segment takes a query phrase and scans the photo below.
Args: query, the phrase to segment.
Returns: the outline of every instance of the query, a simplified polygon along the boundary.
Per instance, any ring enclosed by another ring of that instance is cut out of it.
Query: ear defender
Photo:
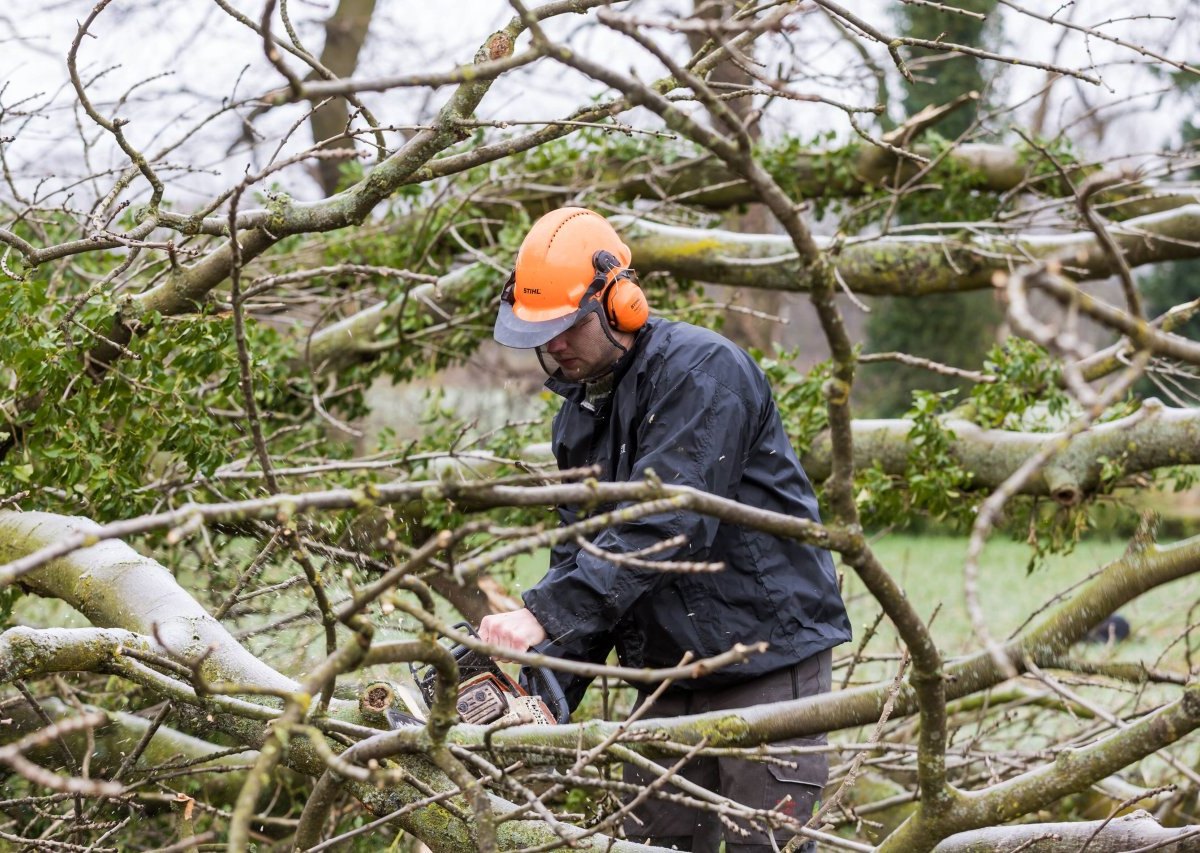
[[[600,250],[593,256],[593,263],[598,275],[605,281],[600,296],[609,322],[616,330],[629,333],[636,332],[644,326],[649,316],[649,306],[644,293],[637,282],[633,271],[622,267],[618,259],[608,251]]]
[[[643,291],[628,270],[621,270],[609,286],[605,306],[610,321],[617,330],[624,332],[636,332],[644,326],[649,316],[649,307]]]

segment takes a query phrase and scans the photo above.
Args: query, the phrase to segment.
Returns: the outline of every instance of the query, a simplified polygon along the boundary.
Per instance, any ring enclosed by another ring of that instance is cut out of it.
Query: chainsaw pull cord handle
[[[567,699],[554,671],[546,667],[537,667],[526,665],[519,670],[518,682],[523,689],[531,695],[539,696],[545,703],[558,724],[566,724],[570,717],[570,709]],[[553,642],[548,639],[529,648],[530,652],[546,655],[553,655],[555,648]]]

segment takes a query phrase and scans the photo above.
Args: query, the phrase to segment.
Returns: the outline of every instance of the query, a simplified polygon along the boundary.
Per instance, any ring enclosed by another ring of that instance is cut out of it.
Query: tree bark
[[[1127,417],[1101,424],[1068,440],[1057,432],[1037,433],[982,428],[965,420],[945,420],[942,426],[954,436],[949,443],[949,453],[972,475],[970,487],[991,490],[1006,481],[1023,463],[1049,443],[1064,442],[1054,459],[1024,486],[1022,493],[1050,496],[1062,505],[1075,505],[1102,486],[1101,475],[1106,462],[1116,468],[1108,473],[1116,477],[1200,462],[1200,414],[1198,410],[1165,407],[1156,400],[1147,400],[1139,411]],[[890,475],[903,475],[908,466],[909,446],[906,439],[913,422],[904,419],[868,420],[854,421],[854,459],[857,470],[877,465]],[[814,480],[824,480],[830,473],[831,453],[827,437],[821,437],[802,461],[806,471]]]
[[[33,592],[66,601],[98,627],[123,629],[146,637],[155,637],[169,655],[188,666],[212,650],[200,670],[212,682],[247,683],[273,690],[294,691],[298,686],[248,652],[196,600],[181,587],[167,569],[118,540],[107,540],[57,559],[24,577],[23,584]],[[0,559],[6,562],[45,545],[98,527],[89,520],[36,512],[23,513],[0,512]]]
[[[908,296],[983,289],[992,286],[993,275],[1030,261],[1060,256],[1068,259],[1069,273],[1081,279],[1105,278],[1117,271],[1092,231],[1057,234],[965,235],[884,237],[846,244],[830,259],[849,290],[865,295]],[[615,216],[613,222],[631,248],[636,266],[643,272],[659,271],[731,285],[806,292],[812,289],[814,270],[801,261],[790,238],[780,235],[757,235],[662,225],[642,219]],[[1165,212],[1148,215],[1110,226],[1109,231],[1131,267],[1162,261],[1200,256],[1200,204],[1190,203]],[[829,238],[814,238],[823,251],[833,246]]]
[[[1025,824],[1017,826],[990,827],[957,834],[944,840],[934,848],[934,853],[991,853],[1020,850],[1032,853],[1055,853],[1066,850],[1094,853],[1125,853],[1129,851],[1152,848],[1158,853],[1183,853],[1200,849],[1200,826],[1164,828],[1146,811],[1138,811],[1106,821]]]
[[[325,43],[320,59],[322,65],[338,77],[348,77],[355,71],[361,49],[367,38],[376,0],[340,0],[337,10],[325,21]],[[350,122],[350,112],[345,98],[337,97],[314,111],[310,120],[314,142],[318,143],[344,133]],[[340,161],[333,159],[322,159],[317,161],[319,180],[326,195],[333,195],[338,187],[340,176]],[[354,139],[341,138],[322,147],[337,149],[354,149]]]
[[[125,772],[124,780],[143,775],[137,768],[156,768],[182,761],[197,761],[189,770],[187,779],[201,785],[210,804],[227,807],[233,804],[244,781],[245,774],[254,764],[258,754],[253,749],[229,756],[226,749],[164,725],[157,728],[135,766]],[[81,731],[62,736],[74,756],[89,754],[89,769],[92,776],[107,777],[118,769],[126,757],[137,745],[150,727],[150,721],[144,717],[124,712],[105,711],[111,723],[94,730],[91,754],[87,753],[88,737]],[[24,703],[13,706],[5,712],[12,720],[12,725],[0,728],[0,744],[41,729],[43,721]],[[27,757],[44,765],[60,763],[63,758],[58,742],[25,752]],[[74,715],[75,711],[56,698],[40,701],[42,708],[53,721],[58,722]],[[223,769],[217,772],[205,772],[208,765],[220,765]],[[220,756],[206,761],[207,756],[216,754]]]

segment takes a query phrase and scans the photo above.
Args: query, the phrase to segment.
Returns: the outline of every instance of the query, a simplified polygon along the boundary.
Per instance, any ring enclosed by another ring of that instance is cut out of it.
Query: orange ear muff
[[[649,316],[649,306],[643,291],[627,270],[622,270],[608,287],[605,302],[605,308],[609,319],[614,328],[623,332],[636,332],[644,326]]]

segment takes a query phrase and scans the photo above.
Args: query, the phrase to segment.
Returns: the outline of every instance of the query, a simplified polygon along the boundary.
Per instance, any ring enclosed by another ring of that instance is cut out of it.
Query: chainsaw
[[[456,709],[461,720],[466,723],[483,725],[526,722],[544,725],[562,724],[569,720],[570,708],[555,674],[549,668],[522,666],[516,682],[498,666],[494,660],[463,645],[455,645],[450,651],[458,665],[459,679]],[[410,663],[410,670],[427,706],[433,705],[437,673],[432,665],[420,666]],[[389,713],[388,718],[392,728],[420,721],[406,715]],[[476,631],[466,622],[454,626],[478,638]],[[548,641],[530,648],[533,653],[545,653],[550,645]]]

